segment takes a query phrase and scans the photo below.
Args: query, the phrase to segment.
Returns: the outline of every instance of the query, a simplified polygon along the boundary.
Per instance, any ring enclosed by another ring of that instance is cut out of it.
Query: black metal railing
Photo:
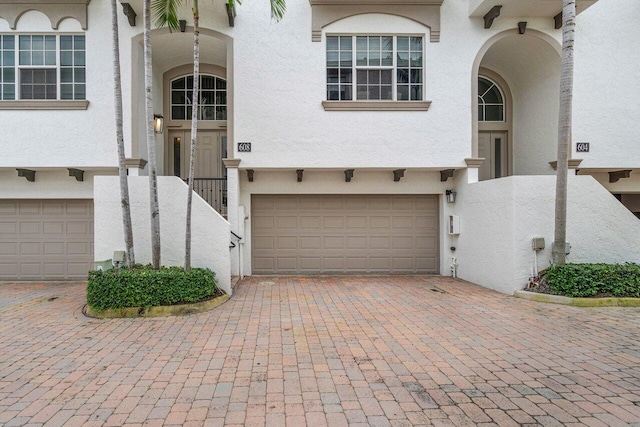
[[[194,178],[194,191],[215,209],[219,213],[222,215],[227,215],[227,178]],[[188,178],[184,181],[188,183]]]

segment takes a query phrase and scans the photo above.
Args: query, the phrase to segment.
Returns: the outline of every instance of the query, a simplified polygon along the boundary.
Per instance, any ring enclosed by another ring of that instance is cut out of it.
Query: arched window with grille
[[[505,103],[502,91],[496,83],[485,77],[480,76],[478,79],[478,122],[503,122],[506,120],[505,115]]]
[[[199,114],[197,119],[210,121],[219,120],[227,120],[227,85],[225,79],[213,75],[201,74],[200,79]],[[187,75],[171,80],[171,120],[191,120],[192,113],[193,81],[193,75]]]

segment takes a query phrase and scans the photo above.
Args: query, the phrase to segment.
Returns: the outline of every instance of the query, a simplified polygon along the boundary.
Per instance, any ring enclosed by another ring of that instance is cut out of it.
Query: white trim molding
[[[321,101],[325,111],[427,111],[431,105],[431,101]]]
[[[12,31],[16,29],[17,22],[22,15],[31,10],[39,11],[46,15],[51,22],[52,29],[57,30],[61,21],[67,18],[72,18],[76,20],[80,23],[83,30],[87,30],[88,26],[88,18],[87,7],[91,0],[0,0],[0,17],[6,19]]]
[[[360,14],[377,13],[394,15],[406,18],[417,22],[430,28],[430,42],[440,42],[440,9],[444,0],[309,0],[312,8],[312,42],[321,42],[322,29],[326,26],[341,19]]]
[[[0,103],[0,110],[87,110],[89,105],[89,100],[2,100]]]

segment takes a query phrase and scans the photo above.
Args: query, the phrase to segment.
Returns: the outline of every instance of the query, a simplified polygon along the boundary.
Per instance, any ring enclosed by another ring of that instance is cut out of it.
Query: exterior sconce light
[[[456,201],[456,197],[457,193],[453,190],[446,190],[445,196],[446,194],[447,203],[455,203]]]
[[[179,24],[180,32],[184,33],[186,30],[187,21],[185,20],[179,20]]]
[[[159,134],[163,133],[164,121],[164,120],[163,116],[158,114],[154,114],[154,133]]]

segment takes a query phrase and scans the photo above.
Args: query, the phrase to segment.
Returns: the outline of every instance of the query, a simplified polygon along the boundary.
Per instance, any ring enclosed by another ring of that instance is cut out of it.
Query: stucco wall
[[[93,180],[96,175],[110,175],[117,174],[117,170],[86,171],[84,175],[84,181],[78,181],[74,178],[70,177],[67,170],[37,170],[34,182],[29,182],[23,177],[18,177],[16,169],[5,169],[0,171],[0,199],[93,199]]]
[[[231,294],[229,247],[230,232],[228,222],[199,197],[194,194],[193,201],[192,226],[192,267],[208,267],[215,272],[219,282],[219,287]],[[186,204],[188,188],[178,177],[159,177],[158,182],[159,187],[161,240],[161,263],[166,266],[184,266]],[[94,179],[95,242],[94,251],[96,260],[111,259],[114,251],[125,249],[118,177],[99,176]],[[151,261],[148,177],[129,177],[129,182],[136,262],[145,264]]]
[[[404,177],[398,182],[394,182],[392,170],[383,171],[363,170],[356,170],[351,182],[346,183],[343,170],[305,170],[302,183],[296,182],[296,171],[254,171],[254,182],[248,182],[246,172],[241,169],[239,180],[241,193],[239,203],[243,207],[247,217],[243,225],[239,229],[244,227],[243,244],[243,262],[245,275],[251,275],[251,195],[256,194],[430,194],[442,195],[446,190],[454,187],[455,183],[451,178],[446,182],[440,182],[440,174],[436,172],[428,172],[416,170],[407,170]],[[439,222],[442,224],[451,206],[443,202],[440,197],[440,215]],[[444,252],[444,246],[447,242],[444,235],[444,227],[441,225],[440,238],[440,254]],[[441,256],[440,265],[441,272],[445,272],[446,265]]]
[[[460,278],[506,293],[523,288],[534,267],[534,255],[531,239],[535,237],[544,237],[546,248],[538,253],[538,267],[541,271],[551,263],[554,230],[555,176],[517,176],[459,186],[459,196],[453,211],[461,217],[461,233],[455,242],[459,266],[458,273]],[[640,262],[640,221],[591,176],[569,176],[567,238],[572,247],[568,262]]]
[[[640,79],[638,79],[638,65],[640,61],[640,34],[637,30],[640,19],[640,5],[637,0],[601,0],[578,16],[577,23],[575,51],[574,114],[574,142],[590,142],[590,153],[575,153],[575,144],[571,145],[575,157],[584,159],[580,168],[597,167],[618,167],[622,169],[640,166],[640,145],[638,139],[640,128],[638,101],[640,97]]]
[[[247,168],[272,167],[440,167],[451,166],[464,167],[464,158],[471,156],[472,127],[471,108],[474,95],[471,91],[472,67],[480,47],[495,34],[517,27],[517,19],[498,19],[492,29],[484,30],[482,18],[468,19],[468,3],[461,1],[446,1],[441,8],[441,38],[439,43],[429,42],[429,29],[409,20],[395,16],[367,15],[353,16],[326,26],[323,34],[360,33],[425,34],[425,99],[433,101],[430,110],[419,112],[338,112],[324,111],[321,102],[326,99],[326,37],[321,42],[311,43],[311,8],[307,2],[290,2],[284,21],[273,25],[263,18],[269,12],[264,4],[241,9],[243,22],[238,21],[235,37],[235,100],[238,113],[234,124],[235,140],[253,142],[251,153],[235,153]],[[557,36],[559,32],[552,28],[552,20],[530,19],[529,27]],[[252,34],[240,30],[245,20],[252,22]]]
[[[0,167],[21,165],[33,167],[74,166],[95,167],[116,166],[115,136],[113,112],[113,101],[111,55],[111,50],[104,46],[110,46],[110,20],[100,16],[109,16],[109,2],[96,1],[89,3],[89,29],[86,33],[87,92],[86,96],[90,103],[87,111],[43,111],[3,110],[0,119],[0,148],[3,154],[0,158]],[[64,20],[57,31],[52,30],[50,20],[38,11],[28,11],[18,21],[16,30],[10,30],[6,21],[0,18],[0,32],[7,34],[14,33],[43,33],[47,34],[68,33],[84,33],[78,22],[72,19]]]

